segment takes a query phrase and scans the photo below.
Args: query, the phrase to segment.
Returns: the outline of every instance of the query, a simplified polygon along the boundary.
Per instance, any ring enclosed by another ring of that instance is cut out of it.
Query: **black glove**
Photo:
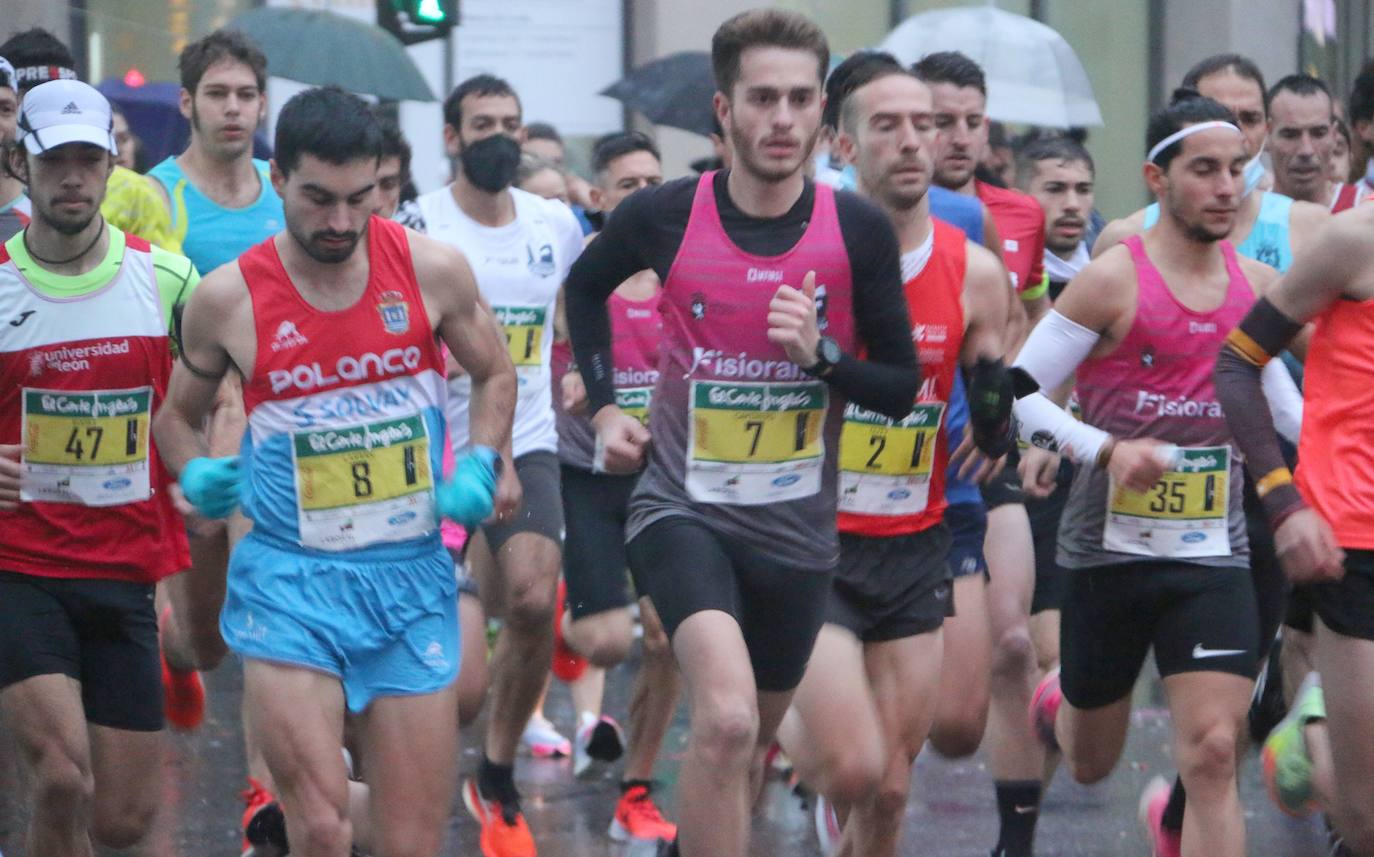
[[[1012,374],[1000,360],[980,356],[969,375],[967,383],[973,441],[978,449],[990,458],[997,459],[1006,454],[1015,443],[1015,430],[1012,413],[1015,394]]]

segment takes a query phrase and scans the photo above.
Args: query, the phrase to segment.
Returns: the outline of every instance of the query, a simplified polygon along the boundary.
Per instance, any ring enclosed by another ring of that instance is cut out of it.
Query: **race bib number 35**
[[[850,404],[846,408],[840,447],[840,510],[857,514],[899,516],[919,514],[927,507],[935,450],[944,409],[943,402],[917,404],[907,417],[897,422]]]
[[[822,382],[780,383],[740,383],[697,381],[691,385],[691,430],[687,466],[687,486],[690,497],[700,502],[752,505],[798,499],[816,494],[820,489],[824,444],[821,433],[828,403],[828,392]]]
[[[1103,545],[1106,550],[1163,558],[1193,558],[1231,555],[1228,512],[1229,502],[1230,447],[1182,449],[1182,462],[1178,468],[1167,472],[1148,492],[1134,492],[1110,481]]]
[[[292,437],[300,537],[304,546],[324,550],[351,550],[377,543],[410,540],[427,534],[436,528],[429,440],[424,420],[418,415],[389,421],[328,430],[297,432]]]
[[[510,357],[519,373],[538,372],[542,366],[542,350],[547,311],[546,307],[524,307],[494,306],[493,310],[506,336]]]
[[[27,501],[60,502],[97,507],[121,505],[146,500],[151,496],[149,460],[149,433],[153,394],[150,387],[116,391],[62,391],[30,389],[23,390],[23,436],[25,446],[20,498]]]

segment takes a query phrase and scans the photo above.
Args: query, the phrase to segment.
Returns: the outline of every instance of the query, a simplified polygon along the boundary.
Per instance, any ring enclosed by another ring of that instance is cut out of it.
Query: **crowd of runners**
[[[984,755],[1000,827],[986,834],[993,857],[1031,857],[1043,788],[1057,772],[1086,784],[1110,777],[1125,747],[1135,685],[1152,649],[1172,720],[1174,778],[1157,778],[1140,798],[1142,833],[1155,857],[1241,857],[1248,852],[1237,766],[1257,747],[1271,799],[1288,814],[1324,813],[1334,854],[1374,856],[1374,387],[1361,349],[1374,340],[1374,171],[1349,179],[1351,136],[1374,143],[1374,64],[1345,99],[1300,73],[1268,86],[1253,61],[1230,53],[1201,61],[1149,121],[1140,170],[1154,204],[1108,224],[1094,206],[1095,163],[1078,133],[1034,130],[1017,139],[1005,171],[989,164],[988,84],[975,61],[949,50],[907,66],[883,52],[859,52],[835,67],[821,29],[799,13],[756,9],[722,23],[711,42],[719,168],[667,180],[653,139],[636,131],[599,138],[585,180],[566,169],[558,131],[524,117],[519,92],[490,74],[466,79],[443,100],[443,146],[455,164],[451,184],[416,197],[409,174],[411,144],[382,112],[338,88],[307,89],[280,107],[270,161],[253,159],[253,138],[266,119],[266,58],[240,32],[216,31],[182,50],[179,67],[190,145],[141,176],[127,167],[128,127],[51,34],[26,30],[0,45],[0,736],[17,751],[30,857],[73,857],[138,848],[160,810],[164,724],[190,732],[205,718],[204,670],[243,670],[244,805],[216,808],[241,822],[245,857],[436,856],[459,799],[478,826],[483,857],[535,857],[514,771],[522,756],[570,755],[577,778],[622,764],[607,836],[690,857],[744,857],[763,777],[785,768],[813,814],[822,854],[896,856],[917,754]],[[690,734],[671,806],[654,790],[657,758],[681,704]],[[606,671],[639,653],[625,728],[602,707]],[[576,722],[553,724],[542,708],[552,678],[569,685]],[[480,722],[480,762],[460,778],[459,728]]]

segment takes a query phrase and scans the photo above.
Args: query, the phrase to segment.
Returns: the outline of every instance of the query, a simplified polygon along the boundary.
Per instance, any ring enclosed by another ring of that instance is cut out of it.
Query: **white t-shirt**
[[[493,228],[478,224],[458,207],[448,186],[419,197],[417,201],[429,236],[462,250],[472,268],[480,291],[495,312],[506,333],[519,384],[513,431],[513,450],[516,457],[538,450],[556,452],[558,441],[551,395],[551,347],[557,294],[571,266],[583,248],[583,235],[576,217],[565,204],[512,188],[516,217],[509,225]],[[450,381],[447,411],[448,429],[455,450],[468,445],[471,380],[464,376]]]

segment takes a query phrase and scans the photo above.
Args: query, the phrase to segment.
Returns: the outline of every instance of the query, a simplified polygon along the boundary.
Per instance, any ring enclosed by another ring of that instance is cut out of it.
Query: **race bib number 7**
[[[828,404],[828,391],[822,382],[774,383],[742,383],[695,381],[691,390],[691,421],[686,480],[689,496],[700,502],[741,505],[754,505],[798,499],[816,494],[820,489],[824,447],[822,429]]]
[[[1160,558],[1188,558],[1229,556],[1232,552],[1229,534],[1229,501],[1230,447],[1182,448],[1179,467],[1168,471],[1147,492],[1134,492],[1110,480],[1103,546],[1107,550]]]
[[[121,505],[147,500],[151,496],[149,458],[149,435],[153,393],[150,387],[113,391],[68,391],[25,389],[23,395],[22,433],[25,446],[22,459],[21,500],[69,503],[97,507]]]
[[[436,528],[429,436],[423,419],[418,416],[336,429],[296,432],[292,439],[300,536],[303,546],[330,551],[353,550],[377,543],[401,541],[422,537]]]

